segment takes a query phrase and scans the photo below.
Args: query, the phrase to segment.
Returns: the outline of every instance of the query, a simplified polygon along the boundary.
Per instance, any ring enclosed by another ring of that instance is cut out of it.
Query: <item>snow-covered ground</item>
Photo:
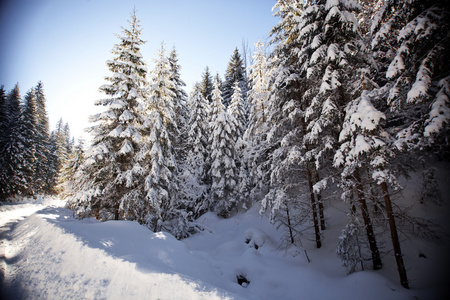
[[[395,264],[388,258],[384,258],[385,266],[383,270],[359,272],[348,276],[335,253],[335,243],[330,241],[337,238],[339,230],[329,230],[325,236],[326,243],[323,248],[316,250],[305,240],[311,262],[307,261],[303,252],[293,256],[294,251],[279,249],[279,235],[265,217],[259,217],[257,206],[230,219],[222,219],[209,212],[197,220],[206,230],[180,242],[167,233],[154,233],[134,222],[124,221],[99,222],[94,219],[77,220],[72,217],[72,212],[64,207],[63,201],[53,199],[41,200],[36,203],[7,204],[0,207],[0,253],[2,298],[10,299],[225,299],[438,299],[448,291],[447,279],[430,273],[432,267],[439,263],[434,245],[421,243],[417,245],[407,244],[405,251],[405,259],[409,272],[412,289],[407,291],[397,283]],[[330,220],[338,220],[339,209],[328,209],[327,214],[334,214]],[[414,257],[419,248],[428,254],[427,258]],[[239,276],[249,281],[238,284]]]

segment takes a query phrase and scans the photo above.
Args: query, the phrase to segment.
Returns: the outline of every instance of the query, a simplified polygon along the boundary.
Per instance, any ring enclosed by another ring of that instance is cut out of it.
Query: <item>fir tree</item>
[[[201,87],[201,92],[204,98],[208,100],[208,102],[212,102],[213,80],[209,70],[209,69],[208,65],[205,69],[204,73],[202,74]]]
[[[143,125],[145,132],[144,142],[149,149],[144,153],[146,165],[149,169],[145,179],[144,188],[146,195],[144,209],[144,222],[155,231],[159,231],[165,228],[178,238],[184,237],[187,233],[187,215],[180,209],[181,205],[178,200],[179,178],[177,173],[178,169],[174,146],[179,133],[176,120],[175,105],[176,94],[174,91],[176,84],[173,80],[169,62],[163,44],[158,53],[154,68],[151,73],[151,83],[148,100],[145,104],[148,117]]]
[[[228,113],[232,116],[235,123],[236,132],[235,141],[242,138],[247,126],[247,116],[244,107],[243,99],[241,94],[241,90],[239,86],[239,82],[236,81],[233,87],[234,91],[231,98],[231,102],[228,108]]]
[[[117,35],[119,43],[114,46],[112,53],[116,56],[111,60],[107,60],[107,65],[112,74],[105,79],[110,83],[99,87],[109,98],[97,101],[96,105],[105,106],[105,111],[92,117],[92,122],[99,122],[90,129],[93,136],[92,146],[87,153],[85,172],[92,182],[86,188],[85,194],[88,198],[83,197],[79,199],[83,206],[78,206],[80,215],[90,214],[100,218],[115,219],[122,217],[129,219],[140,219],[140,215],[136,211],[135,203],[144,197],[138,188],[139,183],[143,181],[144,173],[143,158],[139,156],[141,145],[142,136],[140,128],[143,120],[141,103],[146,99],[146,79],[147,69],[140,53],[140,46],[145,42],[140,39],[141,30],[138,19],[133,11],[129,24],[129,28],[122,28],[123,36]]]
[[[50,190],[47,179],[49,176],[48,162],[51,155],[49,149],[49,127],[46,106],[46,101],[43,89],[43,83],[39,82],[34,90],[36,101],[36,111],[35,126],[36,130],[35,135],[36,158],[35,169],[35,186],[36,192],[49,192]]]
[[[170,53],[168,59],[170,66],[171,73],[170,80],[174,82],[174,86],[173,91],[175,95],[174,102],[174,108],[176,117],[175,119],[179,133],[179,137],[177,137],[177,145],[175,145],[177,151],[182,152],[181,151],[184,146],[182,140],[185,140],[185,135],[187,122],[189,117],[187,107],[187,102],[188,96],[184,90],[184,88],[186,85],[182,79],[180,73],[181,67],[178,63],[178,56],[175,47]]]
[[[7,97],[6,92],[3,85],[0,88],[0,152],[2,152],[3,146],[3,140],[4,136],[6,133],[8,121],[8,116],[6,112]]]
[[[29,181],[32,174],[32,165],[34,161],[34,150],[29,139],[30,132],[28,126],[32,126],[33,120],[26,120],[25,117],[31,117],[29,114],[33,108],[31,102],[30,109],[22,109],[20,101],[20,93],[18,83],[9,94],[7,100],[6,111],[8,118],[8,124],[6,132],[3,137],[3,148],[0,157],[1,162],[0,179],[0,186],[2,198],[6,200],[6,197],[29,193],[33,185]],[[28,97],[32,97],[31,92]]]
[[[247,168],[249,178],[247,187],[249,190],[249,198],[254,200],[263,198],[267,193],[268,187],[266,183],[270,181],[269,169],[270,163],[268,152],[268,144],[265,137],[270,127],[267,121],[269,118],[269,107],[270,85],[271,72],[267,57],[263,53],[263,46],[259,41],[256,45],[256,50],[253,57],[254,64],[250,68],[249,79],[250,89],[248,94],[249,108],[250,108],[249,123],[244,135],[244,139],[247,148],[241,161]]]
[[[22,148],[22,157],[23,159],[20,167],[23,179],[26,184],[24,188],[24,194],[33,195],[36,187],[35,177],[36,155],[35,157],[36,149],[36,130],[35,126],[36,112],[36,100],[34,90],[32,89],[26,94],[21,112],[21,117],[19,122],[20,126],[19,131],[22,138],[21,144]]]
[[[232,57],[230,59],[226,72],[225,76],[225,80],[223,84],[223,99],[225,107],[228,107],[231,101],[231,98],[234,92],[233,87],[236,81],[239,82],[239,86],[243,94],[246,95],[247,89],[248,91],[247,84],[245,74],[244,64],[240,54],[237,48],[236,48],[233,53]]]
[[[83,188],[79,185],[80,183],[80,178],[82,167],[85,161],[84,156],[84,142],[79,140],[79,143],[75,146],[68,159],[61,171],[59,176],[57,189],[61,198],[67,198],[72,199],[77,192]],[[73,208],[71,202],[69,202],[69,207]]]
[[[268,60],[263,51],[263,45],[260,41],[255,44],[256,50],[253,56],[254,64],[250,66],[249,83],[250,86],[248,98],[250,110],[249,121],[249,125],[246,133],[249,138],[259,135],[267,130],[264,126],[268,117],[268,109],[267,104],[269,98],[270,88],[269,82],[271,75],[270,73]]]
[[[67,134],[70,134],[70,130],[68,124],[65,124],[62,118],[60,118],[56,125],[56,129],[51,133],[51,139],[55,140],[56,148],[56,152],[53,153],[56,155],[56,162],[55,164],[57,172],[59,173],[67,162],[70,151],[70,136],[67,136]]]
[[[388,108],[385,112],[389,120],[387,126],[390,133],[397,136],[396,146],[402,150],[418,150],[429,147],[439,155],[448,155],[448,144],[446,140],[448,133],[448,124],[450,119],[449,88],[450,77],[445,67],[450,61],[450,55],[447,34],[450,28],[450,10],[440,1],[396,1],[390,0],[384,2],[375,15],[371,29],[372,37],[371,46],[380,69],[380,76],[375,79],[383,86],[384,94],[380,95],[388,103]]]
[[[359,206],[372,256],[373,269],[380,269],[382,265],[371,217],[370,218],[366,197],[370,193],[364,186],[362,176],[363,171],[368,172],[368,176],[378,174],[379,171],[377,165],[383,160],[387,160],[389,153],[389,136],[381,127],[381,122],[386,119],[385,115],[377,110],[372,104],[370,100],[368,91],[363,91],[362,96],[347,105],[345,121],[339,138],[341,145],[334,158],[334,162],[335,166],[343,166],[341,177],[341,186],[343,190],[342,198],[353,206]],[[354,197],[358,200],[353,203]]]
[[[184,193],[183,198],[185,202],[184,206],[193,213],[193,218],[195,219],[208,210],[211,206],[207,193],[206,176],[206,162],[208,155],[208,144],[207,135],[209,131],[209,127],[207,122],[209,107],[208,101],[204,98],[200,86],[196,85],[193,90],[190,98],[189,105],[190,115],[188,129],[189,127],[187,142],[187,153],[186,160],[183,166],[181,175],[183,184],[180,190]]]
[[[213,208],[216,214],[225,218],[229,216],[231,209],[236,207],[236,187],[237,183],[236,164],[236,158],[234,136],[236,132],[233,121],[226,111],[223,110],[218,112],[217,116],[212,125],[211,158],[211,163],[209,172],[211,180],[211,191],[210,191]]]

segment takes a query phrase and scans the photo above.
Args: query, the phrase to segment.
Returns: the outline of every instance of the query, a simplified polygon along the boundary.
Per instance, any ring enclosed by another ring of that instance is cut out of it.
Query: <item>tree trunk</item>
[[[290,215],[288,206],[286,205],[287,220],[289,232],[291,242],[293,245],[295,241],[294,240],[293,233],[291,225]]]
[[[354,175],[356,182],[356,186],[359,205],[361,209],[362,214],[370,249],[372,257],[373,267],[374,270],[378,270],[382,268],[382,263],[374,232],[366,202],[364,198],[363,188],[360,177],[359,170],[355,168]]]
[[[321,241],[321,239],[319,231],[319,223],[317,214],[317,210],[315,200],[315,195],[313,189],[313,181],[311,171],[309,166],[306,166],[310,193],[311,202],[313,217],[314,228],[315,232],[316,248],[320,248],[322,246]]]
[[[319,210],[320,224],[320,228],[322,231],[326,229],[325,223],[324,212],[324,206],[322,200],[322,198],[320,192],[316,194],[317,196],[317,201]],[[317,171],[315,174],[315,179],[316,183],[319,182],[319,175]]]
[[[115,206],[115,215],[114,220],[119,220],[119,204],[118,202]]]
[[[394,252],[395,257],[400,278],[400,283],[404,288],[409,289],[409,283],[408,285],[407,275],[405,267],[401,250],[400,243],[396,227],[395,220],[393,213],[392,205],[387,186],[386,182],[382,182],[380,185],[383,193],[384,203],[385,201],[385,207],[388,218]]]

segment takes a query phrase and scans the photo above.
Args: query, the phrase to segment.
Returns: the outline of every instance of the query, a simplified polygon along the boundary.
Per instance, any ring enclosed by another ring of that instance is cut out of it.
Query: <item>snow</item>
[[[397,54],[396,56],[389,66],[387,71],[386,73],[386,77],[387,79],[391,79],[393,78],[402,72],[405,68],[405,64],[403,58],[404,55],[409,55],[409,49],[404,45],[403,45],[397,50]]]
[[[390,276],[396,272],[393,262],[386,262],[384,270],[359,272],[348,276],[335,253],[335,242],[339,237],[339,230],[324,231],[324,240],[328,242],[320,249],[312,249],[312,241],[304,241],[311,263],[302,255],[303,248],[279,249],[280,234],[264,214],[261,218],[258,205],[229,219],[223,219],[210,212],[197,219],[197,227],[204,230],[180,242],[168,233],[151,231],[135,222],[125,221],[115,221],[99,222],[94,219],[75,220],[72,216],[72,212],[64,208],[65,202],[55,199],[48,199],[39,203],[9,204],[0,206],[1,233],[2,239],[0,251],[4,258],[1,266],[5,275],[1,286],[3,298],[52,299],[273,299],[415,299],[428,299],[432,293],[437,296],[443,283],[431,282],[432,289],[420,285],[422,278],[418,270],[425,270],[429,264],[436,263],[432,256],[419,268],[423,260],[418,260],[415,265],[408,264],[415,289],[405,290]],[[338,207],[326,211],[331,220],[346,220],[346,214]],[[407,264],[412,261],[411,254],[406,247],[405,255]],[[426,246],[422,246],[429,255],[434,254]],[[238,277],[248,280],[239,284]]]

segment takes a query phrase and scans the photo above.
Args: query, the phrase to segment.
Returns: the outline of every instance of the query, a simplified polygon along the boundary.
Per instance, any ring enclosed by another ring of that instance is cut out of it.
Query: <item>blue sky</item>
[[[241,48],[244,40],[252,51],[257,40],[266,41],[270,30],[279,20],[272,15],[272,7],[276,4],[276,0],[180,0],[176,1],[148,0],[123,1],[115,0],[2,0],[0,6],[0,32],[1,46],[0,65],[0,81],[8,92],[18,81],[23,95],[40,80],[43,80],[47,101],[47,108],[52,129],[60,117],[69,123],[73,134],[76,138],[84,134],[83,129],[89,126],[88,116],[95,112],[94,100],[105,97],[97,91],[104,82],[104,77],[110,74],[104,62],[113,57],[110,51],[118,40],[115,34],[121,34],[121,26],[126,27],[131,12],[135,6],[143,29],[142,38],[146,42],[140,51],[151,69],[158,49],[163,41],[169,51],[174,45],[178,52],[182,78],[187,84],[187,93],[194,83],[200,80],[206,65],[214,75],[217,71],[222,78],[235,47]]]

